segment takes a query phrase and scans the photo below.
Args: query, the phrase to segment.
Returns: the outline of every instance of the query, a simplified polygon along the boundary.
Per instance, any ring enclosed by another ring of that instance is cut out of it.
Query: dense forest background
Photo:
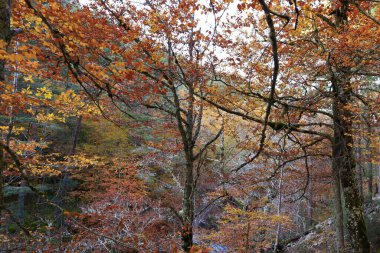
[[[261,0],[253,1],[209,0],[149,0],[145,1],[109,0],[78,1],[74,0],[0,0],[0,252],[356,252],[378,252],[380,248],[380,150],[379,122],[380,92],[379,81],[380,9],[377,0],[334,0]]]

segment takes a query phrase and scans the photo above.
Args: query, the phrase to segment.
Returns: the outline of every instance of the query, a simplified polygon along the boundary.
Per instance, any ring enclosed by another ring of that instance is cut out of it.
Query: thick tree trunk
[[[337,252],[344,252],[345,247],[344,234],[343,214],[341,189],[340,180],[339,169],[335,163],[333,162],[332,168],[333,170],[333,180],[334,200],[335,218],[336,240],[336,244]]]
[[[4,183],[3,172],[5,168],[4,153],[4,151],[2,147],[0,147],[0,218],[1,216],[1,211],[4,206],[4,200],[2,191],[4,186]]]
[[[368,240],[363,211],[362,200],[360,196],[358,184],[355,169],[356,164],[353,149],[353,115],[350,109],[353,105],[352,92],[352,87],[350,83],[349,69],[344,66],[337,66],[337,72],[333,72],[331,67],[332,78],[333,104],[332,103],[334,130],[334,136],[332,146],[333,152],[332,156],[333,164],[333,169],[339,173],[344,199],[345,207],[347,214],[347,229],[350,240],[350,245],[354,253],[366,253],[370,252],[370,245]],[[351,3],[347,0],[342,0],[334,11],[335,19],[335,26],[339,29],[338,32],[347,30],[349,5]]]
[[[343,192],[345,199],[345,205],[347,212],[347,228],[350,238],[351,245],[355,252],[370,252],[370,247],[367,235],[366,227],[363,212],[362,203],[357,186],[356,181],[354,170],[352,169],[350,165],[346,164],[342,166],[343,170],[343,175],[341,179],[342,183]],[[347,155],[346,159],[350,159],[350,155]],[[352,161],[353,159],[352,155],[351,157]]]
[[[357,178],[355,174],[355,160],[353,150],[352,121],[353,116],[348,106],[351,102],[351,87],[348,81],[348,78],[340,77],[340,79],[333,80],[334,101],[333,104],[334,128],[333,149],[333,153],[332,157],[333,161],[333,169],[339,173],[343,192],[345,206],[347,213],[347,229],[350,239],[350,243],[353,250],[358,253],[363,252],[370,252],[370,247],[366,231],[366,227],[363,213],[362,200],[359,192]]]
[[[11,37],[10,22],[10,0],[0,0],[0,40],[4,41],[5,43],[9,43]],[[0,82],[4,82],[5,80],[5,60],[1,58],[0,63]]]
[[[378,165],[378,176],[377,191],[377,192],[380,197],[380,165]]]
[[[0,0],[0,40],[6,43],[9,43],[11,35],[10,24],[10,0]],[[6,166],[4,152],[3,148],[0,148],[0,211],[4,204],[3,202],[3,198],[2,191],[4,186],[3,183],[4,182],[3,173],[5,169]],[[5,82],[5,61],[4,59],[0,59],[0,87],[3,87],[3,83]]]

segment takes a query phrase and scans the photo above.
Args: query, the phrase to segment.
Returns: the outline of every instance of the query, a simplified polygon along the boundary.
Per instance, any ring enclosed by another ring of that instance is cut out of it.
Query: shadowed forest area
[[[150,252],[154,253],[189,252],[299,253],[316,252],[361,253],[380,252],[380,32],[380,6],[376,0],[62,0],[0,0],[0,252],[101,252],[124,253]]]

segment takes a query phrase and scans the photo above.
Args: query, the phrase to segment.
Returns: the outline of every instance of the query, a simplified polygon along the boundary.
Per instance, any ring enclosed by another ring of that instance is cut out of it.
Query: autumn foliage
[[[334,216],[334,237],[320,239],[325,251],[368,252],[379,243],[367,230],[364,208],[371,206],[379,188],[379,81],[380,8],[375,1],[258,0],[254,1],[213,0],[209,1],[185,0],[120,1],[102,0],[83,1],[69,0],[0,0],[0,152],[0,251],[91,252],[279,252],[316,229],[315,225]]]

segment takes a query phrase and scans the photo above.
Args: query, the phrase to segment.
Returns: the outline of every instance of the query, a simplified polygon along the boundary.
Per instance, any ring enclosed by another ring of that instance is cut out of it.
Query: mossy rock
[[[32,193],[32,190],[28,187],[24,186],[20,187],[14,186],[5,186],[3,190],[3,196],[5,197],[9,197],[20,194],[21,193],[27,194]]]
[[[33,194],[33,192],[29,187],[25,186],[5,186],[3,190],[3,196],[6,197],[10,197],[21,194]],[[35,186],[36,189],[41,192],[47,192],[52,190],[53,188],[54,187],[48,184],[39,184]]]

